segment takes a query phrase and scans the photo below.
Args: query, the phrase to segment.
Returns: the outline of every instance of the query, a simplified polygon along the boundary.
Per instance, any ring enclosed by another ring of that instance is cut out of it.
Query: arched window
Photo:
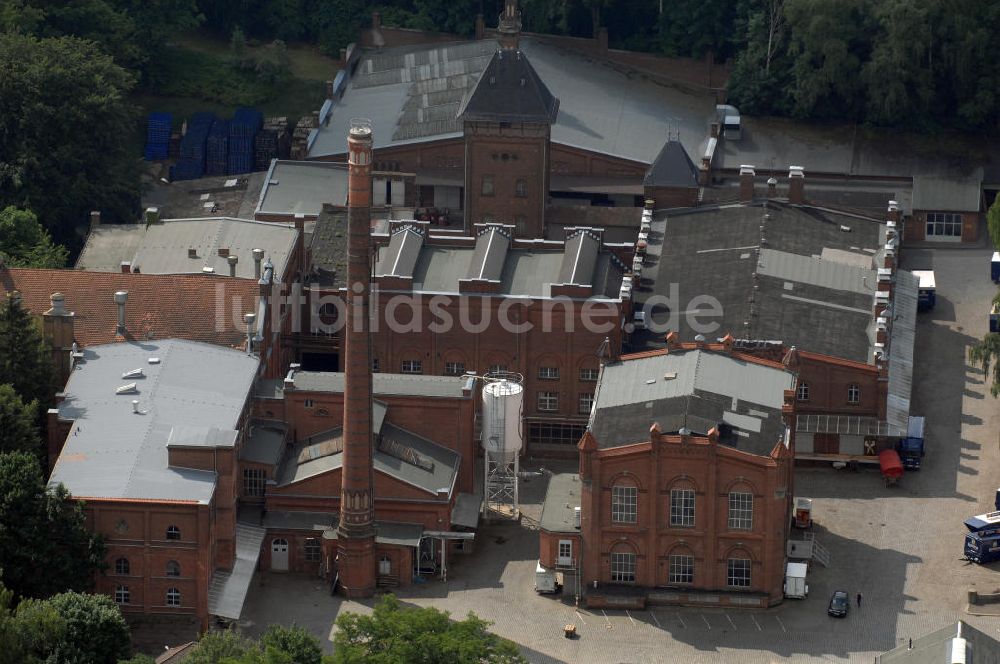
[[[166,592],[166,606],[177,607],[181,605],[181,593],[177,588],[171,587]]]
[[[800,381],[797,388],[797,392],[796,397],[798,401],[809,401],[809,383],[802,381]]]
[[[119,584],[116,588],[114,598],[116,603],[120,605],[126,605],[130,603],[130,592],[128,586]]]
[[[694,557],[689,549],[680,545],[671,550],[668,559],[668,580],[670,584],[689,584],[693,583],[694,577]]]
[[[611,497],[611,519],[612,523],[637,523],[637,504],[638,488],[634,486],[620,484],[612,486]]]
[[[166,530],[166,540],[181,540],[181,532],[179,528],[174,525],[170,525]]]
[[[181,568],[178,562],[174,560],[169,560],[166,565],[165,574],[168,577],[181,577]]]
[[[727,558],[727,585],[731,587],[742,588],[747,588],[751,586],[751,575],[752,561],[741,552],[737,551],[732,554],[733,557]]]
[[[856,404],[860,403],[860,387],[857,383],[853,383],[848,386],[848,392],[847,399],[849,404]]]
[[[120,575],[126,576],[130,574],[130,564],[127,558],[122,557],[115,560],[115,574]]]

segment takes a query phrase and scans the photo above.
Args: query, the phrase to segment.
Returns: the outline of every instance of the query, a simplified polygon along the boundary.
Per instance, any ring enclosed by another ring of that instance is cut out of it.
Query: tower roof
[[[500,50],[495,53],[475,86],[467,96],[459,110],[459,118],[463,120],[475,120],[499,122],[529,122],[551,124],[555,122],[558,112],[559,100],[551,94],[521,50]]]
[[[665,144],[647,171],[643,184],[647,186],[688,187],[698,187],[698,171],[686,151],[678,140],[671,138]]]

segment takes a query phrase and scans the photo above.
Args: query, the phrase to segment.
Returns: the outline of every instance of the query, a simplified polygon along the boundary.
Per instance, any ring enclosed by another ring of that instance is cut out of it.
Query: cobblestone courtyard
[[[561,598],[543,597],[532,592],[538,539],[532,525],[538,515],[546,479],[534,479],[521,486],[525,515],[522,525],[502,524],[480,529],[474,554],[449,561],[449,579],[401,589],[399,596],[405,602],[444,609],[459,617],[471,610],[494,623],[494,631],[519,643],[533,662],[873,662],[874,655],[960,618],[1000,638],[1000,618],[966,613],[966,592],[974,587],[984,591],[1000,588],[1000,569],[967,565],[961,557],[965,517],[992,509],[993,493],[1000,484],[997,401],[990,395],[981,372],[966,365],[966,347],[987,330],[987,311],[996,288],[989,280],[989,253],[985,247],[907,251],[904,267],[935,269],[938,286],[937,308],[930,314],[920,314],[915,354],[913,413],[927,415],[927,454],[922,471],[905,475],[897,487],[886,488],[875,469],[855,473],[824,468],[797,470],[796,495],[813,498],[817,538],[833,554],[831,567],[810,566],[810,598],[763,611],[655,607],[647,611],[575,611],[571,591]],[[331,597],[319,579],[264,573],[256,580],[244,611],[244,630],[255,635],[271,622],[298,623],[312,629],[328,646],[332,625],[340,611],[366,611],[372,606]],[[828,618],[824,609],[833,589],[864,593],[862,608],[853,607],[845,621]],[[561,637],[563,624],[576,623],[580,637],[572,641]],[[546,464],[549,468],[568,469],[574,466]]]

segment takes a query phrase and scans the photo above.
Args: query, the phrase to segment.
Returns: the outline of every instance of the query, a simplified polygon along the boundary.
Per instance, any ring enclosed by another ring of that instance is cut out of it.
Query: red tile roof
[[[178,338],[229,346],[240,346],[246,337],[242,315],[256,310],[259,288],[256,281],[217,275],[163,275],[13,268],[0,270],[0,288],[3,292],[20,291],[23,305],[36,316],[51,309],[50,295],[60,291],[64,296],[66,310],[74,313],[74,337],[82,347],[122,341]],[[113,298],[115,291],[127,291],[126,316],[126,335],[117,335],[117,306]]]

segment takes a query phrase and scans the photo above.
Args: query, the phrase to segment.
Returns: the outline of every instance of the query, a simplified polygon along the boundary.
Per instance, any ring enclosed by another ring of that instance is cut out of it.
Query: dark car
[[[846,617],[849,609],[849,600],[847,592],[838,590],[833,593],[828,608],[828,615],[835,617]]]

